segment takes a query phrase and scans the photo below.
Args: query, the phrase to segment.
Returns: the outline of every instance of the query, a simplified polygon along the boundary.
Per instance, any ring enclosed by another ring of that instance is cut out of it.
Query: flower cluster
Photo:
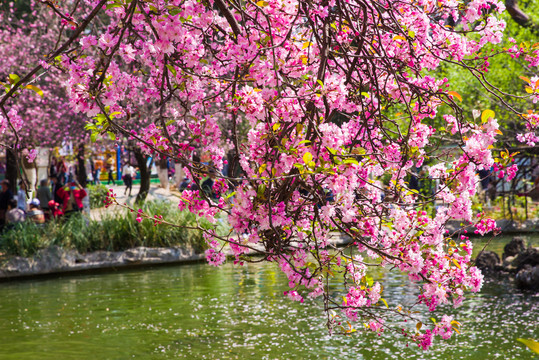
[[[108,208],[109,206],[117,204],[117,198],[116,200],[117,194],[113,192],[115,191],[113,189],[109,189],[109,190],[103,202],[104,202],[105,207]]]

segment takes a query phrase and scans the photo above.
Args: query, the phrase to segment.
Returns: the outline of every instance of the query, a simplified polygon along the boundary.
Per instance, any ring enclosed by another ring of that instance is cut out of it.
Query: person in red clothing
[[[49,211],[47,214],[46,212],[47,220],[58,218],[62,216],[63,214],[62,210],[60,209],[60,205],[59,203],[54,201],[55,200],[50,200],[48,203],[49,207]]]
[[[71,182],[57,190],[57,194],[62,200],[63,207],[62,210],[65,215],[69,215],[73,213],[82,211],[83,208],[82,199],[87,196],[86,192],[78,182]]]

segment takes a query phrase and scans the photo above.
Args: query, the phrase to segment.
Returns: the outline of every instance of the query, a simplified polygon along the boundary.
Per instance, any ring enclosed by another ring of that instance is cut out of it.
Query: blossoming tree
[[[216,199],[201,190],[184,191],[179,206],[215,223],[220,213],[227,218],[232,230],[226,237],[209,228],[202,228],[209,246],[206,255],[212,266],[225,262],[225,251],[231,251],[236,262],[243,263],[246,253],[257,253],[266,261],[275,262],[289,279],[290,290],[284,294],[301,302],[306,297],[322,297],[331,331],[352,332],[354,322],[361,321],[366,329],[378,332],[393,329],[426,350],[435,334],[448,339],[459,324],[448,315],[431,325],[418,323],[410,310],[383,300],[383,287],[368,276],[369,267],[382,267],[402,272],[421,289],[417,302],[433,310],[446,303],[460,304],[466,291],[479,291],[483,275],[471,263],[472,244],[464,237],[453,240],[444,225],[453,218],[475,226],[480,235],[494,229],[495,222],[471,211],[471,202],[476,190],[476,171],[494,166],[504,169],[510,160],[493,158],[490,149],[499,130],[493,111],[478,108],[475,114],[464,112],[448,78],[436,78],[433,71],[445,63],[454,63],[482,80],[489,65],[481,48],[501,41],[505,24],[498,16],[505,6],[496,0],[455,1],[269,0],[239,2],[234,0],[86,0],[94,8],[79,20],[57,8],[64,21],[74,23],[72,36],[0,99],[4,121],[8,124],[14,120],[4,108],[8,97],[43,68],[59,68],[68,73],[67,90],[72,109],[87,115],[93,137],[108,132],[129,135],[146,153],[174,158],[181,163],[195,184],[209,174],[215,177],[213,189]],[[147,127],[137,130],[131,126],[142,99],[156,108]],[[336,233],[352,239],[348,246],[338,249],[332,240]],[[225,162],[225,139],[234,154],[227,173],[222,171]],[[194,149],[211,155],[209,164],[192,159]],[[106,19],[105,29],[87,27],[99,16]],[[415,184],[427,180],[438,185],[421,192]],[[167,220],[139,211],[137,219],[152,218],[157,224]],[[530,131],[537,125],[533,111],[525,117]],[[534,97],[539,83],[531,78],[529,85]],[[413,331],[402,331],[401,321],[413,324]],[[239,127],[250,127],[245,139],[240,136]],[[500,96],[496,89],[483,82],[486,90]],[[515,176],[513,166],[507,176]]]
[[[0,118],[0,141],[7,152],[7,157],[20,164],[27,164],[27,159],[12,156],[13,152],[28,154],[28,160],[33,161],[37,153],[35,146],[48,147],[61,146],[63,142],[72,141],[76,143],[83,142],[88,138],[88,134],[84,132],[85,118],[71,109],[67,100],[66,91],[61,82],[64,77],[56,68],[48,72],[42,72],[22,86],[24,91],[13,92],[14,97],[6,97]],[[48,52],[65,39],[65,28],[50,9],[38,5],[33,1],[24,2],[19,1],[1,5],[0,10],[0,54],[2,60],[0,64],[0,81],[7,92],[22,79],[19,77],[31,71]],[[16,185],[17,169],[6,169],[8,173],[13,170],[12,185]],[[11,121],[4,121],[7,115]],[[28,152],[24,149],[34,149]]]

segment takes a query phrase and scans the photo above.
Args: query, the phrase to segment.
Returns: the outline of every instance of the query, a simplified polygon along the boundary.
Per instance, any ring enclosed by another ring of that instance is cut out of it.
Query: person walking
[[[113,159],[111,154],[107,154],[107,158],[105,164],[106,169],[108,173],[108,184],[109,186],[112,181],[113,186],[115,183],[113,176],[114,166],[114,159]]]
[[[101,157],[97,157],[94,163],[94,172],[95,172],[94,176],[94,180],[96,185],[101,183],[100,180],[101,172],[104,166],[103,161]]]
[[[130,198],[132,189],[133,179],[135,176],[135,170],[133,166],[132,166],[128,163],[126,163],[123,168],[122,170],[124,183],[126,187],[125,192],[124,190],[124,195],[128,193],[126,192],[129,191],[128,197],[129,196]]]

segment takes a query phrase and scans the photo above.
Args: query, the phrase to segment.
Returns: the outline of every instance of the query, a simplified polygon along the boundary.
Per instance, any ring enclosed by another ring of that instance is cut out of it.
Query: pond
[[[229,264],[217,269],[202,263],[196,264],[110,273],[5,283],[0,284],[0,334],[1,338],[0,359],[79,359],[346,359],[536,359],[534,355],[515,339],[520,337],[539,339],[539,294],[525,293],[514,290],[509,280],[487,282],[480,294],[470,294],[458,311],[458,319],[463,324],[460,335],[446,342],[436,341],[430,351],[424,352],[388,334],[357,333],[349,337],[328,335],[319,301],[307,301],[303,304],[290,301],[281,294],[287,288],[284,276],[271,264],[251,264],[241,267]],[[384,286],[388,302],[393,305],[414,300],[418,289],[405,283],[401,275],[381,272],[377,276]],[[426,320],[432,314],[424,313]]]

